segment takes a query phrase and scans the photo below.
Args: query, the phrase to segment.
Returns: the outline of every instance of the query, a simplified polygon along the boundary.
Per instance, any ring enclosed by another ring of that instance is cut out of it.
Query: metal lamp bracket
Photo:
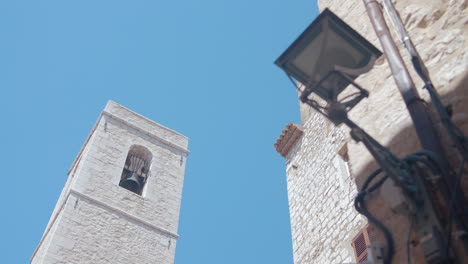
[[[358,84],[346,73],[340,70],[332,70],[325,75],[319,82],[306,85],[305,89],[301,93],[300,99],[302,102],[307,104],[332,121],[337,125],[343,123],[347,118],[347,113],[358,103],[369,95],[368,91]],[[321,96],[327,102],[327,106],[321,106],[319,102],[308,97],[313,93],[320,95],[318,91],[323,83],[332,77],[337,75],[347,80],[350,84],[357,89],[357,92],[347,96],[340,101],[338,99],[338,94],[331,95],[331,98],[324,98]]]

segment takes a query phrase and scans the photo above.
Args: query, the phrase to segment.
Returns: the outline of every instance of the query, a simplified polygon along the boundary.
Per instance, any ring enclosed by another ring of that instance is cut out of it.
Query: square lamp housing
[[[314,86],[314,90],[308,92],[314,92],[328,102],[336,100],[337,95],[343,91],[357,76],[371,69],[376,59],[382,55],[380,51],[353,29],[328,9],[325,9],[287,49],[274,63],[285,71],[288,75],[303,84],[309,90]],[[343,77],[344,73],[348,78]],[[337,72],[341,74],[331,74]]]

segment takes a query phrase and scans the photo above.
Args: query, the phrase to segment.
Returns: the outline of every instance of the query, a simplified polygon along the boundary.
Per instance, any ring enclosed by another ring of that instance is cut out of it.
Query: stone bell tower
[[[31,259],[32,264],[74,263],[115,264],[144,263],[170,264],[174,262],[180,206],[188,142],[187,137],[154,122],[114,102],[109,101],[69,170],[68,178],[41,240]]]

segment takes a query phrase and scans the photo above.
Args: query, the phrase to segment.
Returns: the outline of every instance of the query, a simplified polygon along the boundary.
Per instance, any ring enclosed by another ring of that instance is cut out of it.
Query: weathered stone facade
[[[286,166],[293,244],[294,260],[295,264],[356,262],[350,245],[352,238],[367,224],[366,220],[355,212],[352,202],[357,192],[357,188],[377,166],[364,146],[351,140],[348,129],[344,127],[335,127],[307,106],[300,104],[304,134],[286,156]],[[468,22],[468,2],[464,0],[402,0],[394,1],[411,36],[429,70],[434,83],[444,103],[453,105],[454,113],[453,119],[466,133],[468,129],[468,56],[467,52]],[[351,111],[350,118],[398,156],[403,156],[421,149],[410,117],[396,86],[385,58],[382,56],[370,72],[360,77],[355,81],[370,92],[370,97],[362,101]],[[320,10],[329,8],[347,23],[377,47],[382,50],[361,0],[318,0]],[[408,219],[393,212],[381,195],[377,194],[369,201],[369,208],[391,231],[396,241],[396,252],[393,263],[406,263],[406,239],[409,229]],[[404,47],[396,40],[422,98],[430,104],[429,96],[422,88],[421,82],[413,70]],[[346,178],[336,165],[336,157],[340,156],[344,145],[347,151],[346,156],[350,176]],[[411,256],[414,263],[422,263],[422,256],[419,247],[411,247]],[[370,233],[381,246],[385,244],[381,234],[371,225]]]
[[[73,263],[156,263],[169,264],[174,262],[175,248],[178,236],[177,230],[187,150],[188,138],[110,101],[106,106],[72,166],[69,172],[67,181],[41,241],[31,259],[32,264]],[[135,145],[143,146],[151,152],[152,156],[148,179],[141,196],[119,186],[123,168],[130,148]]]
[[[293,243],[294,263],[336,263],[353,262],[353,252],[349,242],[352,238],[365,223],[362,217],[354,211],[353,204],[356,188],[352,178],[346,165],[346,140],[347,136],[340,128],[336,128],[317,113],[312,113],[304,125],[304,135],[287,156],[287,181]]]

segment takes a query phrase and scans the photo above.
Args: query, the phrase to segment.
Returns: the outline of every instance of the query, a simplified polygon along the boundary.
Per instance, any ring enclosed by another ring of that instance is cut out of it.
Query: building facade
[[[41,240],[31,259],[31,264],[74,263],[111,263],[115,264],[142,263],[154,263],[169,264],[174,263],[175,249],[178,236],[177,232],[186,159],[188,154],[188,139],[181,134],[158,124],[114,102],[109,101],[99,118],[70,169],[66,183]]]
[[[300,104],[302,124],[289,123],[281,134],[275,145],[276,150],[286,159],[286,170],[293,245],[294,264],[323,263],[359,263],[366,257],[361,245],[368,245],[371,240],[385,247],[385,241],[381,233],[363,217],[354,210],[353,202],[359,188],[370,173],[378,167],[365,147],[350,138],[348,129],[343,126],[337,127],[305,105]],[[452,119],[466,134],[468,130],[468,56],[467,52],[468,26],[468,2],[452,0],[400,0],[395,2],[406,27],[429,70],[436,88],[445,104],[453,107]],[[387,62],[382,55],[371,71],[359,77],[356,82],[370,92],[370,97],[362,101],[350,112],[350,118],[400,158],[421,149],[409,114],[394,81]],[[411,232],[408,217],[395,213],[390,207],[383,193],[379,191],[369,198],[368,205],[371,212],[389,228],[395,240],[395,254],[392,263],[406,263],[408,236],[411,242],[409,253],[412,263],[424,263],[420,247]],[[318,0],[319,10],[328,8],[382,51],[382,49],[368,17],[362,0]],[[400,51],[406,61],[421,97],[430,105],[430,99],[421,82],[413,70],[405,49],[395,38]],[[434,114],[435,126],[442,132],[442,127]],[[466,177],[462,181],[466,195],[468,189]],[[453,163],[457,163],[451,154],[454,149],[447,149]]]

